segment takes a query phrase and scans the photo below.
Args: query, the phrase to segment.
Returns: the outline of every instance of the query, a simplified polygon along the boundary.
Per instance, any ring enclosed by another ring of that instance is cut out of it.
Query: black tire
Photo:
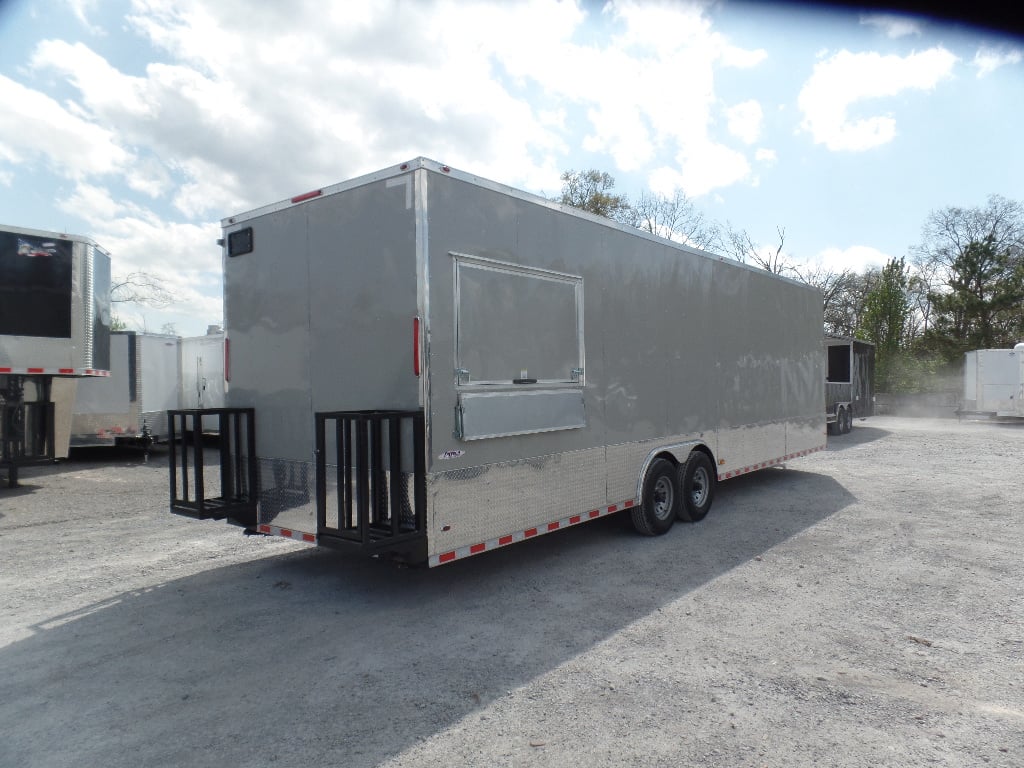
[[[709,512],[714,498],[717,476],[711,459],[703,451],[696,450],[691,452],[687,460],[678,471],[681,496],[678,508],[678,520],[685,522],[697,522],[703,519]]]
[[[852,420],[849,408],[845,408],[840,410],[840,416],[839,420],[840,424],[840,433],[845,434],[849,433],[852,427]]]
[[[669,461],[662,459],[655,459],[649,467],[644,481],[642,503],[632,509],[631,516],[632,523],[636,531],[644,535],[655,536],[664,534],[671,528],[678,514],[680,495],[676,467]]]

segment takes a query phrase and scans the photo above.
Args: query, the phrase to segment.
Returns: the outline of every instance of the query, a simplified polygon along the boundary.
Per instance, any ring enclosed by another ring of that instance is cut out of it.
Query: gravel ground
[[[633,534],[626,519],[613,517],[429,571],[348,557],[278,538],[246,537],[235,527],[168,514],[165,452],[145,464],[136,453],[85,453],[57,466],[23,470],[21,489],[0,488],[0,767],[69,766],[588,766],[1024,766],[1024,604],[1020,561],[1024,552],[1024,426],[877,417],[860,423],[822,453],[723,483],[709,518],[652,540]]]

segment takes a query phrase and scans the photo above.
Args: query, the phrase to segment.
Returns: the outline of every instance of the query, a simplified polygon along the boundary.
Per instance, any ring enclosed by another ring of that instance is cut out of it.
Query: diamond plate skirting
[[[599,448],[428,475],[427,482],[428,507],[428,550],[434,554],[527,528],[605,505],[608,490],[606,484],[606,448]],[[634,496],[628,491],[621,501]]]
[[[639,475],[652,452],[666,450],[682,462],[695,444],[703,443],[713,452],[720,477],[727,477],[759,462],[775,462],[809,449],[819,449],[824,441],[824,416],[798,424],[762,424],[711,433],[673,436],[431,474],[426,476],[428,555],[436,555],[611,505],[636,500]],[[263,458],[259,462],[260,495],[259,522],[306,533],[316,533],[315,472],[313,463]],[[337,527],[337,468],[327,465],[327,526]],[[410,475],[402,510],[403,518],[412,512],[407,508],[412,492]]]
[[[313,463],[278,459],[258,459],[259,504],[258,523],[314,534],[317,530],[315,496],[315,472]]]

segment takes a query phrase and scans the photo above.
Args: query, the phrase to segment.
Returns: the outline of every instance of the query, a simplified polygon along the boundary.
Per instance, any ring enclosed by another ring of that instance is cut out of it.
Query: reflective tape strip
[[[260,524],[257,529],[259,533],[280,536],[307,543],[316,544],[316,536],[312,534],[264,524]]]
[[[569,527],[635,506],[637,500],[628,500],[621,503],[577,514],[518,532],[504,535],[487,541],[469,545],[429,557],[428,564],[432,567],[495,549],[564,528]]]
[[[825,450],[826,446],[823,445],[818,447],[797,452],[778,458],[762,462],[724,473],[718,474],[718,481],[732,478],[761,469],[780,464],[793,459],[803,457],[819,451]]]
[[[0,374],[31,375],[57,375],[76,376],[109,377],[111,372],[105,370],[66,368],[57,368],[35,367],[0,367]]]

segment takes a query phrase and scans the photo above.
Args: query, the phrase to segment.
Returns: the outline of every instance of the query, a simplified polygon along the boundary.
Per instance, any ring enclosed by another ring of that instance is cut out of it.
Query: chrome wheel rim
[[[652,491],[652,508],[655,515],[659,520],[664,520],[670,517],[673,513],[674,488],[671,480],[665,476],[661,476],[656,482]]]
[[[707,471],[704,467],[698,467],[693,474],[690,496],[692,504],[698,508],[702,507],[706,500],[708,495],[709,485],[709,479]]]

